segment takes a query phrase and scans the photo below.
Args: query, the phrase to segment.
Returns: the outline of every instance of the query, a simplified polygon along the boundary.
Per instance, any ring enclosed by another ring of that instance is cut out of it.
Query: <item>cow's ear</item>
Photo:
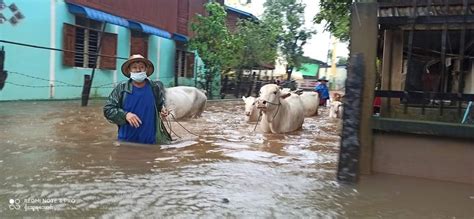
[[[280,96],[280,98],[284,99],[290,96],[291,94],[292,93],[287,93],[285,94]]]
[[[242,100],[244,100],[245,102],[246,98],[245,96],[244,96],[242,96]]]

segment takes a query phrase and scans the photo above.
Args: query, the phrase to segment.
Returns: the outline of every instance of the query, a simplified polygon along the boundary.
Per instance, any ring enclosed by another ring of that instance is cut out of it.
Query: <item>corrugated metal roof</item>
[[[383,7],[379,8],[378,15],[380,17],[408,17],[413,16],[416,10],[416,16],[446,16],[459,15],[463,15],[463,5],[450,5],[446,10],[446,6],[430,6],[432,7],[424,6],[416,7],[415,11],[413,7]],[[467,14],[472,15],[474,11],[474,5],[469,5],[467,10]]]

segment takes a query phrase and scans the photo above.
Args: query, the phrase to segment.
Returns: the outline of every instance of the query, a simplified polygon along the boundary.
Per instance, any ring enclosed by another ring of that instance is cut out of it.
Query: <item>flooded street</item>
[[[327,110],[323,109],[320,116],[305,119],[303,130],[284,135],[253,132],[254,124],[246,124],[243,101],[209,102],[202,118],[184,121],[182,125],[198,136],[188,133],[176,123],[172,123],[173,129],[180,137],[175,144],[163,146],[150,146],[116,142],[117,127],[107,122],[102,115],[102,101],[91,101],[90,107],[80,107],[80,101],[0,102],[0,217],[5,218],[15,216],[56,216],[73,217],[101,216],[138,217],[202,217],[331,218],[474,218],[474,186],[468,185],[381,174],[362,178],[358,185],[344,185],[335,180],[340,139],[337,134],[338,120],[329,119]]]

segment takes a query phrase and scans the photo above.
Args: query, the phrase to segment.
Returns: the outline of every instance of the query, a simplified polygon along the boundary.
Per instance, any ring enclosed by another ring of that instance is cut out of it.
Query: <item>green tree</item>
[[[338,56],[338,58],[337,56],[338,60],[336,64],[339,65],[344,65],[348,64],[348,60],[347,57]]]
[[[194,35],[190,40],[189,45],[191,49],[197,50],[197,51],[205,66],[204,73],[206,84],[206,89],[208,92],[209,98],[212,99],[212,89],[213,81],[220,72],[231,68],[236,65],[238,60],[235,54],[238,50],[240,45],[226,27],[226,18],[227,14],[224,8],[219,3],[211,2],[205,5],[208,16],[198,15],[196,17],[196,21],[191,24]],[[218,86],[219,80],[214,83]]]
[[[264,21],[240,20],[238,24],[237,32],[235,34],[235,42],[239,47],[239,51],[235,54],[238,61],[235,67],[237,69],[250,69],[274,62],[277,56],[277,41],[278,33],[276,28]]]
[[[350,12],[351,7],[352,3],[352,0],[320,0],[319,3],[320,8],[320,12],[314,17],[314,23],[320,24],[325,20],[325,30],[330,32],[333,35],[342,41],[349,41]]]
[[[303,27],[304,23],[304,11],[305,5],[296,0],[267,0],[264,4],[265,9],[264,13],[263,20],[278,30],[278,47],[279,51],[287,63],[287,67],[288,81],[291,77],[291,70],[294,68],[299,68],[301,65],[301,59],[304,53],[303,51],[303,47],[314,32]]]

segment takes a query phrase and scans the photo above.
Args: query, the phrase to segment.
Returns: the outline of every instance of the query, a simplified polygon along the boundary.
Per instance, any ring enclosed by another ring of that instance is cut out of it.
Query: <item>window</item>
[[[137,31],[131,31],[130,55],[139,54],[147,58],[148,50],[148,35],[144,33]]]
[[[101,50],[100,54],[110,56],[116,56],[117,42],[117,35],[115,34],[103,32],[102,34],[100,30],[102,23],[100,22],[77,16],[76,19],[76,25],[64,23],[63,32],[63,49],[65,50],[63,58],[63,64],[69,66],[92,68],[97,64],[96,68],[116,70],[116,61],[115,57],[107,57],[103,56],[99,57],[93,54],[99,53],[99,34],[102,35],[102,41]],[[68,52],[73,51],[75,52]]]
[[[176,50],[175,63],[175,72],[177,76],[182,77],[193,78],[194,76],[194,58],[195,60],[194,53],[193,53],[182,50]]]

